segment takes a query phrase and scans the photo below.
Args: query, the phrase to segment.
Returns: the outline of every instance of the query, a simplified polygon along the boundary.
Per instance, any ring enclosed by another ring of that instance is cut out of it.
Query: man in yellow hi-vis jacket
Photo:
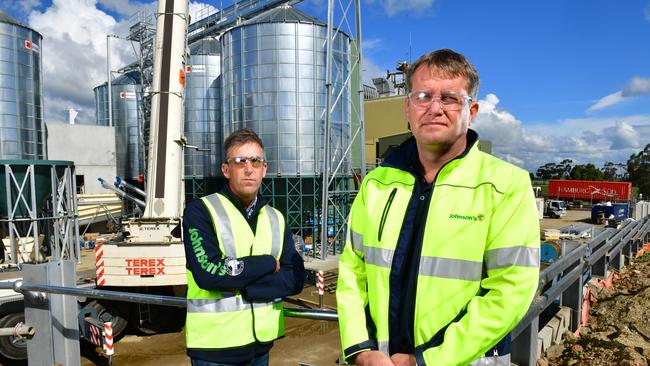
[[[413,136],[393,151],[380,166],[367,175],[352,206],[346,245],[340,259],[337,299],[342,347],[346,361],[360,365],[510,365],[510,332],[527,311],[537,288],[539,268],[539,225],[532,187],[527,172],[478,150],[478,134],[469,128],[480,107],[476,101],[479,81],[478,73],[464,56],[448,49],[430,52],[410,66],[406,76],[408,94],[403,104]]]
[[[188,288],[187,292],[186,347],[193,366],[267,366],[273,341],[284,336],[283,297],[301,292],[304,281],[304,267],[301,256],[296,252],[291,233],[281,213],[270,205],[260,194],[259,190],[267,169],[263,142],[252,130],[245,128],[233,132],[224,142],[226,159],[221,165],[222,172],[228,181],[220,191],[188,203],[184,215],[184,242],[187,261]]]

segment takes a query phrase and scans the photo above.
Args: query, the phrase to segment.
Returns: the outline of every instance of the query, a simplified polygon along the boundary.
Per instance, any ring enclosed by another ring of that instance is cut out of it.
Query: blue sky
[[[571,158],[580,163],[592,162],[600,166],[606,161],[625,162],[631,153],[639,151],[650,141],[650,0],[607,1],[603,0],[494,1],[412,0],[361,0],[366,78],[382,76],[399,61],[416,58],[430,50],[448,47],[463,53],[474,63],[481,77],[479,97],[482,108],[474,125],[482,138],[492,140],[494,154],[531,170],[546,162]],[[46,122],[65,120],[65,110],[70,107],[80,110],[80,122],[92,122],[94,118],[93,87],[105,81],[105,33],[125,33],[128,15],[140,9],[154,9],[154,3],[134,0],[25,0],[0,0],[1,9],[43,33],[46,62],[44,69]],[[307,0],[297,7],[325,20],[325,0]],[[129,61],[130,46],[116,44],[113,59],[116,64]],[[222,2],[203,1],[218,8]],[[193,3],[190,11],[197,11],[201,4]]]

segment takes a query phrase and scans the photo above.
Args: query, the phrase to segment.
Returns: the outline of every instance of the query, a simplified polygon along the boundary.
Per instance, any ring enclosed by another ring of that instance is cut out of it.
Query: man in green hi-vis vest
[[[185,209],[183,222],[188,284],[186,330],[186,347],[193,366],[220,366],[237,365],[266,366],[269,362],[268,354],[274,340],[284,335],[282,297],[301,292],[304,282],[304,268],[302,259],[295,249],[294,242],[282,214],[270,206],[258,192],[267,168],[262,140],[249,128],[233,132],[224,142],[226,161],[221,164],[221,170],[228,182],[220,191],[189,203]]]
[[[528,172],[478,150],[478,134],[469,127],[480,109],[477,100],[479,77],[475,69],[464,56],[447,48],[426,54],[410,66],[405,77],[408,95],[404,98],[404,108],[413,136],[398,147],[375,169],[365,177],[351,209],[346,245],[340,258],[337,299],[342,349],[346,361],[360,365],[434,365],[510,365],[510,332],[527,312],[537,288],[539,271],[539,225],[534,197]]]

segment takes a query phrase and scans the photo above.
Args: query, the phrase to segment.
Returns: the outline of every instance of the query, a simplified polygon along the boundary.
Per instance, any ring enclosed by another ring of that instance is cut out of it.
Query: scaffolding
[[[333,222],[335,234],[330,242],[329,238],[328,225],[321,225],[320,230],[320,243],[327,243],[331,247],[326,250],[322,250],[319,257],[325,260],[327,253],[337,253],[342,250],[342,246],[337,244],[343,242],[347,225],[350,206],[356,194],[359,184],[365,176],[365,159],[363,97],[364,91],[361,70],[361,63],[362,57],[360,0],[338,0],[335,5],[333,0],[328,0],[327,31],[326,90],[327,102],[323,117],[325,136],[323,167],[322,172],[322,191],[321,212],[325,213],[324,222]],[[329,157],[329,145],[330,141],[329,118],[331,112],[337,104],[342,102],[341,93],[348,87],[351,93],[351,103],[350,144],[346,149],[340,161],[332,161]],[[349,35],[351,41],[350,66],[350,72],[340,93],[335,95],[332,86],[332,65],[337,66],[332,48],[332,44],[336,33],[341,31]],[[351,162],[351,171],[347,172],[341,170],[342,163],[347,157]],[[360,160],[354,161],[355,155]]]
[[[68,259],[80,261],[80,254],[76,239],[79,235],[77,212],[76,186],[74,178],[74,165],[68,161],[32,160],[5,160],[0,162],[2,168],[3,182],[3,212],[0,218],[2,237],[8,237],[3,240],[5,262],[12,265],[44,262],[49,254],[53,260]]]

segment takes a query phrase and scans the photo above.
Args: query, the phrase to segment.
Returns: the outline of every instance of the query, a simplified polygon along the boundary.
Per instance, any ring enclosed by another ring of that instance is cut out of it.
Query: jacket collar
[[[245,217],[249,217],[246,214],[246,208],[241,201],[232,191],[229,186],[227,182],[226,182],[221,189],[219,193],[223,195],[229,199],[237,209]],[[267,203],[266,199],[258,192],[257,194],[257,198],[252,208],[252,213],[250,217],[255,217],[260,209]]]
[[[419,159],[416,143],[414,136],[411,136],[386,157],[384,161],[379,166],[388,167],[399,169],[410,173],[417,177],[421,177],[423,169]],[[462,153],[452,159],[455,160],[464,158],[478,142],[478,136],[477,132],[469,128],[466,137],[466,148]]]

